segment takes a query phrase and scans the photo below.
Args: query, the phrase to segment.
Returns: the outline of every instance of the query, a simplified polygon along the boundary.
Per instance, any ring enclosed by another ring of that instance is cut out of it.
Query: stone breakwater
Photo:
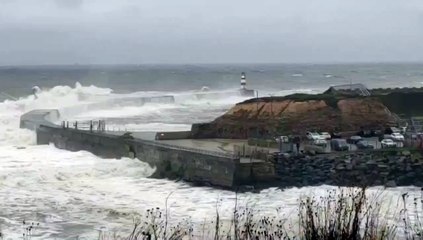
[[[275,158],[275,167],[281,186],[310,186],[317,185],[354,186],[379,186],[383,185],[387,187],[404,186],[423,186],[423,158],[419,152],[406,150],[385,150],[383,151],[376,151],[334,154],[329,155],[309,156],[288,156],[280,155]]]

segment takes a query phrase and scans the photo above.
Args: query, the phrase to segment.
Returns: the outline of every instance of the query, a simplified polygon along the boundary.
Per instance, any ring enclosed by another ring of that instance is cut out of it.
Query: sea
[[[214,219],[217,210],[223,220],[231,218],[235,204],[254,208],[258,214],[274,215],[295,222],[297,217],[299,200],[306,196],[324,196],[339,187],[329,186],[294,188],[271,188],[253,192],[236,193],[231,191],[208,187],[198,187],[182,181],[149,178],[156,169],[136,159],[102,159],[86,151],[72,152],[58,149],[51,145],[37,146],[35,132],[19,128],[19,117],[30,110],[54,108],[61,111],[63,120],[85,121],[102,119],[115,129],[134,131],[172,131],[189,130],[193,123],[208,122],[223,114],[233,106],[247,98],[232,94],[239,86],[241,73],[245,72],[247,79],[247,88],[256,89],[259,96],[280,96],[296,93],[306,93],[313,94],[322,92],[332,85],[356,83],[364,83],[368,88],[389,87],[423,87],[423,64],[411,63],[375,63],[371,64],[231,64],[209,65],[123,65],[116,66],[94,65],[44,66],[0,66],[0,230],[5,239],[22,239],[28,225],[34,223],[30,239],[97,239],[100,232],[124,232],[130,229],[136,216],[145,214],[147,210],[153,208],[168,209],[170,224],[189,220],[195,227]],[[175,103],[159,103],[100,106],[96,109],[83,108],[87,103],[128,96],[158,96],[171,95],[175,97]],[[391,210],[406,192],[411,198],[421,196],[421,189],[413,186],[390,188],[372,187],[370,191],[383,197],[384,209]],[[220,93],[217,97],[197,99],[196,94],[204,87]],[[37,98],[32,95],[34,85],[41,89]],[[389,219],[396,221],[396,215],[392,212]]]

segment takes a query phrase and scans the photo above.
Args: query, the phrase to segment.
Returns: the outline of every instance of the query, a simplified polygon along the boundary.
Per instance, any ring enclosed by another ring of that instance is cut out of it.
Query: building
[[[368,89],[363,84],[359,83],[357,84],[351,84],[339,85],[331,86],[328,90],[323,93],[326,94],[333,94],[350,95],[365,96],[369,96],[371,95]]]

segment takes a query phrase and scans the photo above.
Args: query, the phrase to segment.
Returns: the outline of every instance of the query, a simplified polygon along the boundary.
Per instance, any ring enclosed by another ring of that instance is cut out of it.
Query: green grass
[[[337,101],[341,99],[350,98],[362,98],[360,97],[356,97],[339,95],[327,94],[309,94],[298,93],[294,94],[285,96],[278,96],[268,97],[254,98],[250,99],[243,102],[241,103],[254,103],[258,101],[259,102],[265,102],[278,101],[291,100],[299,102],[309,101],[313,100],[320,101],[320,100],[327,101]]]
[[[423,116],[423,105],[419,103],[423,102],[423,88],[416,89],[379,89],[371,90],[372,94],[371,98],[381,101],[391,112],[408,117],[415,116]],[[337,102],[342,99],[352,99],[350,98],[360,99],[367,98],[362,96],[353,96],[349,95],[325,93],[319,94],[309,94],[297,93],[292,95],[255,98],[250,99],[240,103],[271,102],[271,101],[275,102],[279,101],[290,100],[298,102],[311,101],[313,100],[318,101],[322,100],[326,102],[327,105],[337,109]]]

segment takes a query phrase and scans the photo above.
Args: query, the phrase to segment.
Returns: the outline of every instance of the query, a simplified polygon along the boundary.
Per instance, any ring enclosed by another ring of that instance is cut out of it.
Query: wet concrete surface
[[[166,140],[155,140],[156,132],[134,132],[130,134],[135,138],[146,140],[155,141],[166,144],[174,145],[182,147],[190,148],[194,148],[207,151],[213,151],[223,153],[233,154],[235,151],[233,146],[248,146],[248,141],[241,139],[188,139]],[[363,138],[364,141],[366,141],[376,149],[382,149],[381,143],[377,137],[372,137],[370,138]],[[333,152],[330,145],[331,140],[327,140],[327,144],[324,151],[328,153]],[[349,148],[349,151],[355,151],[359,150],[355,144],[348,144]],[[259,148],[262,149],[267,150],[271,153],[280,151],[278,148]],[[126,132],[111,131],[106,133],[121,136]],[[304,145],[311,143],[306,141],[300,144],[300,151],[304,151]],[[399,148],[404,145],[400,142],[397,142]],[[249,159],[243,159],[246,161],[252,161]],[[248,147],[254,147],[253,145]]]

